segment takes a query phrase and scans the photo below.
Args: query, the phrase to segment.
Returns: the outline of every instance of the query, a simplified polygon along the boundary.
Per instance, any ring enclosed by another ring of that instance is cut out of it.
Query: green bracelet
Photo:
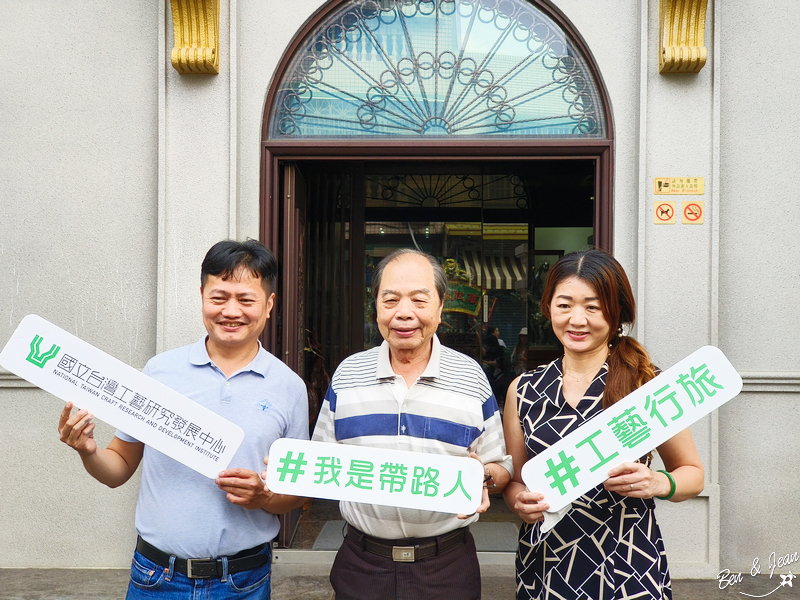
[[[657,496],[656,498],[664,500],[668,500],[672,498],[676,491],[676,484],[674,479],[668,471],[662,470],[657,471],[666,475],[670,482],[670,491],[668,495],[664,496]]]

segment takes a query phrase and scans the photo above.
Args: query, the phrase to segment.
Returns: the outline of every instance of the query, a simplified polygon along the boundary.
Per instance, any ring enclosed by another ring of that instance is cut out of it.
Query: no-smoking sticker
[[[654,218],[653,220],[654,224],[672,224],[676,223],[676,201],[669,201],[659,200],[654,202]]]
[[[682,224],[704,224],[704,201],[691,201],[684,203],[682,213]]]

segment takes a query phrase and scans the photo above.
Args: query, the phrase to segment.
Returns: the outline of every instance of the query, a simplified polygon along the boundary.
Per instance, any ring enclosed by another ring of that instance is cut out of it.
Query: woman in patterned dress
[[[517,599],[564,598],[571,600],[610,598],[671,598],[671,585],[664,547],[654,513],[656,497],[677,502],[695,497],[704,488],[704,470],[688,428],[656,448],[667,472],[650,470],[650,455],[635,462],[626,462],[610,470],[606,481],[574,501],[566,514],[546,534],[540,530],[544,512],[550,508],[538,490],[528,491],[519,474],[525,462],[658,374],[645,349],[634,339],[623,334],[623,326],[631,327],[635,317],[635,304],[630,284],[619,262],[601,250],[588,250],[564,256],[550,271],[540,304],[565,350],[563,357],[518,377],[509,388],[505,404],[504,417],[506,446],[514,461],[514,476],[503,493],[508,506],[523,520],[516,561]]]

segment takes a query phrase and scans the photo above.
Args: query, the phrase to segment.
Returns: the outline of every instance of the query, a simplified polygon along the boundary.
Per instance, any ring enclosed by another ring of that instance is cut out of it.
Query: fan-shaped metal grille
[[[446,137],[519,136],[567,138],[605,138],[607,130],[598,89],[584,58],[557,23],[523,0],[350,0],[320,24],[305,38],[280,82],[269,129],[271,139],[328,137],[398,136],[403,137],[432,136]]]
[[[367,175],[366,180],[366,207],[417,208],[479,208],[483,206],[493,208],[525,209],[529,207],[529,199],[527,187],[523,179],[516,175],[482,175],[413,174],[407,175],[396,174],[389,176]]]

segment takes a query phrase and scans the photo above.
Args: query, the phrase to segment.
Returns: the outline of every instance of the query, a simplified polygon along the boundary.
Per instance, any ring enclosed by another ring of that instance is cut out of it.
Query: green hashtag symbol
[[[282,466],[278,467],[277,471],[280,475],[280,481],[283,482],[287,474],[290,474],[292,478],[290,482],[295,483],[298,476],[304,474],[302,467],[306,465],[308,461],[304,460],[304,453],[301,452],[297,458],[292,458],[292,451],[289,451],[286,457],[280,459]]]
[[[561,495],[566,494],[566,488],[564,484],[568,479],[573,487],[578,487],[578,482],[575,476],[581,469],[578,467],[572,468],[571,464],[576,460],[571,456],[568,458],[563,451],[560,451],[558,457],[561,462],[556,466],[552,459],[548,459],[547,463],[549,470],[545,473],[546,477],[552,477],[554,482],[550,484],[550,488],[558,488]],[[563,475],[559,474],[563,471]]]

